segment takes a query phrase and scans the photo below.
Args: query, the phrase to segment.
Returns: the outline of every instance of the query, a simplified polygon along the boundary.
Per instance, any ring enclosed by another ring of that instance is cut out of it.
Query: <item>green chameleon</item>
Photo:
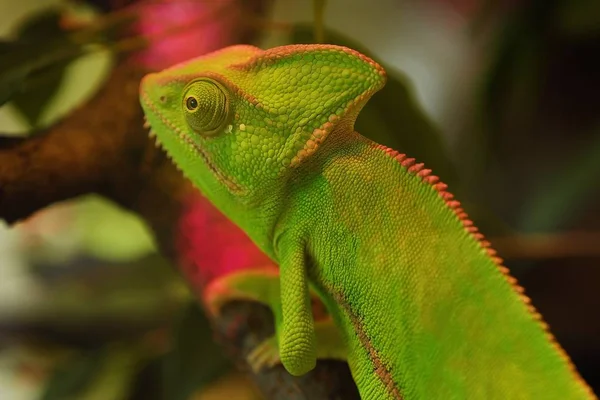
[[[440,180],[415,160],[369,140],[353,130],[356,117],[368,99],[386,83],[386,72],[374,61],[351,49],[330,45],[296,45],[263,50],[250,46],[232,46],[145,77],[141,83],[140,96],[147,120],[166,152],[199,189],[279,265],[279,287],[272,278],[250,273],[246,279],[232,279],[229,290],[217,290],[222,301],[227,295],[259,299],[270,305],[275,315],[275,337],[260,345],[249,358],[256,369],[280,360],[292,375],[302,375],[315,367],[317,357],[346,358],[363,399],[587,399],[596,398],[569,360],[493,250]],[[314,324],[310,302],[311,289],[319,295],[335,323]]]

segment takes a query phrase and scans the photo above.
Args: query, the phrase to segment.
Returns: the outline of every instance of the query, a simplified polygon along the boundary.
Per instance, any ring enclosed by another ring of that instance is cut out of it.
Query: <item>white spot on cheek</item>
[[[241,131],[245,131],[246,128],[245,124],[241,124],[240,123],[239,128]]]
[[[232,125],[228,125],[227,128],[227,133],[231,133],[233,129],[233,126]]]

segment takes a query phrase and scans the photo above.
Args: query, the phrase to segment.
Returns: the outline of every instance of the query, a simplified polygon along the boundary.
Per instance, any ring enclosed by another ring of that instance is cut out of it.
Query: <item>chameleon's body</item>
[[[344,340],[336,354],[344,353],[363,399],[586,399],[595,398],[535,312],[456,201],[437,178],[415,161],[368,140],[353,130],[355,118],[369,97],[385,84],[385,73],[377,63],[348,48],[325,46],[288,46],[264,51],[248,46],[231,47],[147,76],[141,84],[141,102],[153,131],[175,162],[215,205],[247,232],[254,242],[280,266],[281,315],[275,317],[280,359],[291,374],[301,375],[314,367],[318,350],[309,300],[308,282],[314,287],[332,315]],[[261,291],[252,283],[243,289]]]

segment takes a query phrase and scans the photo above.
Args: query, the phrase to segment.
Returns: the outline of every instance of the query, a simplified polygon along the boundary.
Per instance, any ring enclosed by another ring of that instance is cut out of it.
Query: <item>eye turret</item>
[[[209,136],[214,135],[221,131],[228,122],[230,113],[228,94],[225,88],[215,81],[208,79],[201,79],[190,83],[184,92],[183,103],[183,107],[188,125],[196,132],[202,135]]]

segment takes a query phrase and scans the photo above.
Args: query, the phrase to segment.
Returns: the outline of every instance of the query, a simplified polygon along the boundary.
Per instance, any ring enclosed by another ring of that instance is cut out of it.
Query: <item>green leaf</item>
[[[186,400],[201,387],[213,381],[224,374],[231,366],[221,347],[214,342],[208,319],[198,305],[192,302],[183,315],[181,320],[175,330],[173,347],[164,360],[164,398],[171,400]]]
[[[359,115],[355,126],[357,131],[370,139],[399,151],[405,152],[430,168],[446,182],[451,185],[456,185],[457,177],[440,133],[419,106],[410,90],[406,78],[396,71],[382,63],[382,65],[388,73],[388,80],[386,85],[368,102]],[[342,45],[356,50],[370,57],[369,51],[359,44],[337,32],[326,30],[327,43]],[[292,43],[314,43],[313,26],[300,24],[295,26],[291,39]]]
[[[2,41],[0,44],[0,54],[2,57],[2,64],[0,64],[0,106],[9,101],[22,86],[25,80],[35,67],[38,60],[34,58],[34,46],[22,43]],[[31,57],[26,55],[31,52]]]
[[[19,85],[12,95],[13,104],[32,126],[36,126],[47,103],[54,95],[62,83],[66,66],[72,61],[73,57],[67,56],[71,53],[74,57],[80,53],[79,46],[71,42],[66,34],[59,26],[60,15],[57,10],[51,9],[35,15],[20,26],[18,31],[19,43],[24,44],[22,50],[31,57],[35,57],[38,61],[29,62],[25,56],[20,69],[17,65],[15,70],[27,74],[16,78]],[[46,55],[42,54],[42,60],[38,60],[40,48],[42,52],[55,51]],[[42,42],[45,46],[39,46]],[[67,55],[61,58],[60,55]]]
[[[140,217],[123,209],[105,198],[95,195],[88,195],[77,204],[77,217],[73,234],[79,236],[84,251],[89,254],[99,259],[115,262],[132,261],[155,251],[154,241],[148,229]]]
[[[42,394],[39,400],[62,400],[79,397],[77,395],[81,393],[89,387],[101,370],[107,358],[107,353],[105,349],[102,348],[90,351],[81,356],[79,356],[74,360],[60,366],[51,377]]]

